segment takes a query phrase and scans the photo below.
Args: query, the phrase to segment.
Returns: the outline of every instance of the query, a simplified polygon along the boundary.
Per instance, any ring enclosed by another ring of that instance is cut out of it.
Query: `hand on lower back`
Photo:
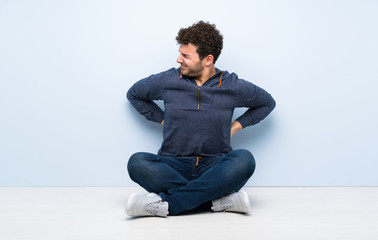
[[[231,126],[231,137],[238,131],[242,129],[242,125],[237,121],[234,121]]]

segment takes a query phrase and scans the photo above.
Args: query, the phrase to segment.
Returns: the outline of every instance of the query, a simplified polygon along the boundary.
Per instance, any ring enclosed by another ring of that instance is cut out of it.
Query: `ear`
[[[210,54],[203,59],[205,66],[209,67],[210,66],[214,63],[214,56]]]

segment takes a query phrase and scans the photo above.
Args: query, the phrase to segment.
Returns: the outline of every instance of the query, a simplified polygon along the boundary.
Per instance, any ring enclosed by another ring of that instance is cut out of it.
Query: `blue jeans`
[[[255,168],[255,161],[253,156],[248,150],[235,150],[223,155],[211,158],[183,157],[172,157],[164,156],[148,153],[136,153],[131,156],[128,163],[128,171],[131,179],[149,192],[153,192],[158,193],[163,200],[169,202],[169,215],[176,215],[184,211],[193,209],[203,204],[209,203],[210,201],[240,190],[252,175]]]

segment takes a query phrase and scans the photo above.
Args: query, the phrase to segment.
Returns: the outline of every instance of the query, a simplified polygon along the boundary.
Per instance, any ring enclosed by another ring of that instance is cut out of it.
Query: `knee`
[[[245,174],[249,177],[252,176],[255,170],[256,164],[255,160],[251,152],[247,150],[243,149],[239,149],[241,150],[235,150],[238,156],[238,166],[241,171],[246,173]]]
[[[129,159],[128,163],[127,164],[127,169],[129,174],[132,179],[135,174],[137,174],[138,170],[143,169],[143,165],[145,164],[145,157],[146,153],[140,152],[136,153],[134,153]]]

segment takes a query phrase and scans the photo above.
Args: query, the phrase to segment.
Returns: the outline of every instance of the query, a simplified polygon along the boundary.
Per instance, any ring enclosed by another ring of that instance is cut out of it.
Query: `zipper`
[[[200,109],[200,90],[201,86],[196,85],[198,86],[197,97],[197,109]],[[222,82],[223,72],[220,74],[219,86],[218,84],[217,88],[221,87]],[[207,81],[203,84],[207,84],[209,82]],[[213,77],[215,77],[214,75]]]
[[[200,86],[198,86],[198,102],[197,107],[199,110],[200,106]]]

